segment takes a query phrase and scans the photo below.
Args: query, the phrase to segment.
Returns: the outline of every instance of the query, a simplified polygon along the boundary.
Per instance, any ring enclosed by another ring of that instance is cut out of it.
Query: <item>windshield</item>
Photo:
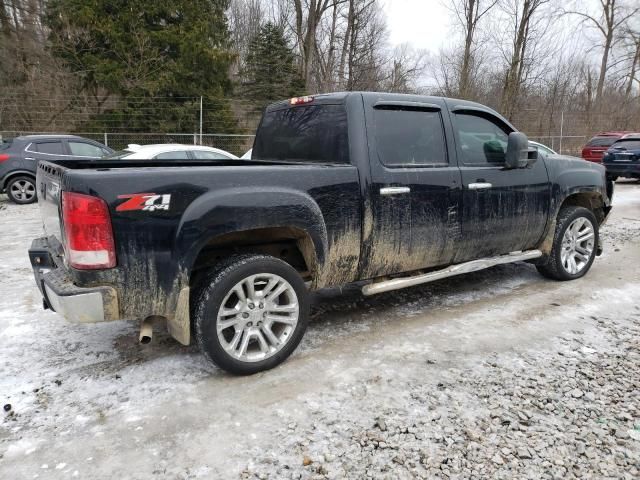
[[[133,152],[126,150],[122,150],[118,151],[115,151],[113,154],[103,157],[105,159],[121,159],[125,158],[135,152]]]
[[[301,107],[295,107],[266,112],[257,133],[251,159],[264,160],[285,160],[315,163],[349,163],[349,156],[347,132],[347,115],[344,105],[312,105]]]
[[[611,148],[614,149],[620,149],[631,150],[640,149],[640,139],[629,139],[627,140],[620,140],[614,143]]]
[[[14,139],[1,139],[0,142],[0,150],[5,150],[12,146],[13,140]]]
[[[612,145],[619,137],[611,136],[603,136],[601,137],[595,137],[590,140],[587,144],[588,147],[608,147]]]

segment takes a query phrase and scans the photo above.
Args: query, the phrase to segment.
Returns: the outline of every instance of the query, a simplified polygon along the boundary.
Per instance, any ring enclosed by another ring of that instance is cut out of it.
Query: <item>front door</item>
[[[376,102],[374,98],[365,97],[365,101],[371,173],[371,183],[369,188],[370,218],[365,219],[365,246],[361,260],[361,277],[369,278],[447,264],[452,261],[460,231],[458,212],[460,201],[460,173],[455,162],[450,159],[441,108],[444,104],[428,104],[413,102]]]
[[[512,129],[494,114],[474,110],[454,109],[451,115],[456,140],[463,187],[462,202],[462,241],[455,257],[455,263],[522,250],[535,248],[541,240],[547,221],[551,198],[551,187],[543,158],[539,158],[534,164],[526,168],[510,169],[505,168],[505,158],[508,136]]]

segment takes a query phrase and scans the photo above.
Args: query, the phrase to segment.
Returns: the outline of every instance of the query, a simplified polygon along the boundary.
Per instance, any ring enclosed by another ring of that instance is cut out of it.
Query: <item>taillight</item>
[[[62,192],[62,199],[63,221],[65,236],[67,258],[70,266],[79,269],[98,269],[111,268],[116,265],[115,245],[108,207],[105,201],[97,197],[69,192]]]
[[[9,159],[11,157],[7,154],[0,154],[0,162],[3,162]]]

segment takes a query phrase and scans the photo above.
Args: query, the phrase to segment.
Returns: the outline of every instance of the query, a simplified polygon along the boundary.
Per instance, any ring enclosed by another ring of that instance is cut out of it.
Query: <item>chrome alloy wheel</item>
[[[264,273],[252,275],[237,283],[226,295],[218,311],[216,328],[219,341],[226,352],[236,359],[245,362],[255,362],[264,360],[272,356],[282,349],[291,338],[299,319],[299,308],[298,299],[294,289],[286,280],[275,274]]]
[[[36,194],[35,185],[31,182],[27,180],[19,180],[14,182],[11,186],[10,190],[12,197],[20,201],[29,201],[33,199]]]
[[[561,252],[561,262],[564,269],[571,275],[575,275],[582,271],[589,263],[594,252],[595,240],[595,235],[593,226],[587,218],[579,217],[572,222],[564,233]]]

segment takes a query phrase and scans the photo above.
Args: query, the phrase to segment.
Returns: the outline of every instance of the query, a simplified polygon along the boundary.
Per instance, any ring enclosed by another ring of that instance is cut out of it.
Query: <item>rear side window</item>
[[[212,151],[200,150],[193,150],[192,153],[195,159],[212,160],[227,160],[231,158],[231,157],[225,155],[217,152]]]
[[[163,160],[178,160],[189,159],[189,157],[187,151],[174,151],[170,152],[167,152],[161,153],[155,156],[154,159]]]
[[[388,108],[377,108],[374,110],[376,147],[381,162],[386,166],[410,166],[448,164],[443,126],[440,112],[427,110]]]
[[[454,118],[458,142],[462,152],[464,163],[474,165],[501,164],[505,162],[506,150],[508,142],[508,133],[501,125],[483,116],[471,114],[456,113]]]
[[[63,155],[64,153],[61,141],[54,141],[52,142],[42,142],[34,144],[37,152],[41,153],[57,155]]]
[[[618,137],[611,136],[607,136],[605,137],[595,137],[590,140],[587,144],[587,146],[592,147],[608,147],[612,145],[617,139]]]
[[[281,110],[266,112],[258,130],[251,159],[266,160],[285,160],[318,163],[349,163],[347,124],[346,108],[342,105],[311,105],[300,107],[294,107]]]

